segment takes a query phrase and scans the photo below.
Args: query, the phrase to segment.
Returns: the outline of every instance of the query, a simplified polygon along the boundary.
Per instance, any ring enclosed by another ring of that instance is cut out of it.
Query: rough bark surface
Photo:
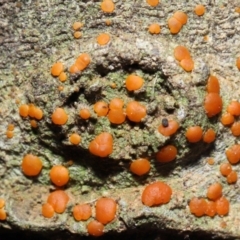
[[[225,149],[238,141],[229,130],[221,125],[218,117],[211,119],[207,118],[203,108],[206,82],[210,74],[217,76],[220,82],[224,108],[233,99],[239,100],[239,85],[240,73],[235,64],[236,58],[240,56],[240,13],[235,9],[240,6],[238,0],[204,0],[200,3],[206,6],[206,13],[200,17],[192,11],[199,1],[163,1],[155,8],[149,6],[146,1],[114,0],[115,10],[111,15],[101,11],[99,1],[92,0],[76,1],[52,0],[26,1],[0,0],[0,141],[0,172],[1,180],[0,197],[6,199],[7,220],[0,223],[5,228],[17,227],[41,232],[66,230],[74,234],[87,235],[86,222],[76,222],[72,216],[72,207],[77,203],[91,203],[94,210],[95,200],[102,196],[113,197],[118,203],[118,210],[115,220],[104,228],[106,233],[116,233],[145,227],[164,231],[175,230],[181,232],[202,232],[225,238],[240,238],[239,223],[239,181],[233,185],[228,185],[225,178],[220,175],[219,165],[226,160]],[[118,126],[111,125],[106,117],[99,119],[92,110],[92,119],[86,123],[78,118],[78,110],[85,106],[90,107],[98,100],[110,101],[113,97],[121,97],[126,103],[132,100],[137,100],[147,107],[147,115],[140,124],[134,124],[128,121]],[[68,165],[70,160],[74,163],[69,168],[71,180],[65,189],[71,198],[67,210],[62,214],[57,214],[51,219],[45,219],[41,214],[41,207],[54,187],[49,180],[49,169],[56,164]],[[223,217],[196,217],[189,212],[188,203],[192,197],[205,197],[208,186],[215,182],[221,182],[224,194],[230,201],[230,213]],[[167,182],[173,189],[172,199],[168,204],[152,208],[144,206],[141,201],[141,193],[145,185],[157,180]],[[88,69],[76,75],[68,75],[68,79],[64,84],[50,75],[50,67],[57,61],[63,62],[66,70],[71,66],[79,54],[88,52],[92,58]],[[114,151],[108,158],[103,159],[92,156],[88,151],[89,142],[102,131],[109,131],[114,137]],[[197,143],[189,144],[185,138],[185,130],[191,125],[201,125],[204,131],[211,127],[217,131],[217,139],[214,144]],[[33,179],[24,177],[20,167],[23,156],[28,153],[36,154],[42,159],[44,167],[40,175]],[[23,119],[18,115],[18,106],[23,103],[33,103],[44,110],[44,118],[38,124],[38,129],[31,129],[29,118]],[[189,49],[195,65],[193,72],[185,72],[174,58],[173,51],[177,45],[184,45]],[[154,156],[157,150],[168,143],[175,144],[178,149],[178,155],[175,161],[165,165],[157,164]],[[140,157],[148,157],[151,162],[151,172],[145,177],[138,178],[129,172],[129,162]],[[177,9],[183,11],[188,15],[188,21],[179,34],[173,35],[169,32],[167,21]],[[157,130],[162,118],[176,118],[181,126],[177,134],[170,138],[163,137]],[[127,92],[124,86],[126,76],[130,73],[136,73],[145,79],[144,88],[132,93]],[[52,125],[50,116],[56,107],[64,107],[69,115],[69,122],[61,128]],[[96,43],[96,37],[103,32],[108,32],[111,36],[110,43],[102,47]],[[72,25],[76,21],[84,22],[81,39],[74,39]],[[68,140],[68,135],[73,132],[77,132],[83,137],[80,146],[72,146]],[[161,24],[161,31],[160,35],[150,35],[147,27],[154,22]],[[5,134],[9,122],[15,125],[13,138],[8,140]],[[207,164],[207,157],[212,157],[216,160],[213,165]],[[237,164],[234,168],[238,173],[240,169]],[[59,85],[63,86],[63,92],[58,89]],[[111,25],[105,24],[110,19]],[[118,87],[112,88],[113,82]]]

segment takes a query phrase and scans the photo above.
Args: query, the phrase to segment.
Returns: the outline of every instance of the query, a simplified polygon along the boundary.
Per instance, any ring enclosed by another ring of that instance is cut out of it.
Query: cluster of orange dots
[[[5,204],[5,200],[2,198],[0,198],[0,221],[2,221],[6,220],[7,216],[7,214],[4,208]]]
[[[9,139],[11,139],[14,135],[14,128],[15,128],[14,124],[8,124],[6,133],[6,137]]]
[[[80,30],[83,26],[83,23],[79,22],[74,22],[72,26],[72,27],[74,31],[74,35],[73,33],[74,38],[78,39],[81,38],[82,34]]]
[[[227,215],[229,212],[230,205],[228,200],[222,195],[222,185],[219,183],[215,183],[211,185],[210,185],[207,191],[207,196],[208,200],[207,200],[203,198],[198,198],[194,197],[190,200],[189,204],[189,208],[191,213],[198,217],[201,217],[205,215],[210,217],[214,217],[217,213],[220,217],[221,216]]]

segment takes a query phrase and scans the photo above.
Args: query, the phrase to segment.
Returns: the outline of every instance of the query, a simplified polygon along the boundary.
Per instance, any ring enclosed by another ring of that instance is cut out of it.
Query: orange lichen
[[[28,115],[29,110],[29,106],[27,104],[24,104],[20,105],[19,109],[19,113],[21,117],[27,117]]]
[[[64,68],[63,64],[60,62],[58,62],[54,64],[53,65],[51,68],[51,72],[52,76],[57,77],[61,74],[62,71],[63,73]]]
[[[5,205],[5,200],[1,198],[0,199],[0,209],[4,207]]]
[[[108,114],[108,118],[111,123],[116,124],[122,124],[125,120],[126,118],[126,114],[123,109],[110,109]]]
[[[64,72],[63,72],[58,76],[60,77],[58,77],[61,82],[65,82],[67,79],[67,74]]]
[[[82,34],[80,31],[77,31],[73,33],[74,38],[77,39],[81,38]]]
[[[215,183],[213,184],[208,187],[207,194],[208,199],[215,201],[221,197],[222,195],[222,185],[219,183]]]
[[[215,161],[214,158],[209,158],[208,157],[207,162],[209,165],[214,165]]]
[[[112,221],[115,217],[117,209],[117,205],[116,201],[110,198],[105,197],[101,197],[103,198],[98,199],[96,203],[96,220],[102,223],[102,224],[106,224]]]
[[[99,101],[95,103],[93,108],[94,108],[95,113],[96,111],[97,116],[101,117],[102,116],[106,116],[109,110],[108,105],[106,102],[102,101]]]
[[[233,115],[234,116],[240,116],[240,103],[237,101],[232,101],[227,107],[227,112]]]
[[[176,11],[173,15],[174,18],[178,20],[181,24],[185,25],[187,22],[188,18],[187,14],[181,11]]]
[[[205,7],[202,5],[197,5],[194,10],[195,14],[199,16],[202,16],[205,12]]]
[[[38,125],[37,121],[32,119],[31,121],[30,119],[30,124],[32,128],[37,128],[38,126]]]
[[[218,93],[219,95],[220,91],[220,87],[218,79],[214,76],[211,75],[208,79],[207,86],[206,86],[208,94],[209,93]]]
[[[89,222],[87,226],[87,230],[89,234],[90,235],[95,236],[97,236],[95,237],[100,236],[104,234],[104,225],[101,223],[95,220],[93,220]]]
[[[127,116],[130,121],[136,122],[140,122],[146,115],[146,107],[138,102],[136,101],[132,101],[127,104],[126,111]]]
[[[176,47],[175,46],[174,52],[174,56],[176,60],[181,61],[181,60],[191,58],[189,50],[185,47],[180,45]]]
[[[222,163],[220,166],[220,171],[222,175],[226,177],[227,176],[232,172],[232,167],[229,163],[225,162],[227,163]]]
[[[79,111],[79,115],[82,119],[86,120],[90,118],[91,114],[89,110],[90,109],[84,108]]]
[[[194,68],[194,60],[193,62],[192,58],[185,58],[180,61],[180,66],[187,72],[189,72],[193,70]]]
[[[53,123],[57,125],[62,125],[66,124],[66,123],[68,120],[68,116],[63,108],[56,108],[51,117]]]
[[[81,137],[78,135],[80,134],[74,133],[70,135],[69,138],[70,143],[72,143],[74,145],[78,145],[81,141]]]
[[[232,146],[225,151],[225,153],[229,162],[232,164],[235,164],[239,162],[240,158],[240,145],[238,144],[236,144]]]
[[[14,124],[8,124],[7,129],[9,131],[13,131],[15,127]]]
[[[56,165],[52,167],[49,174],[51,180],[55,185],[60,187],[66,185],[68,183],[69,179],[69,172],[67,168],[61,165]]]
[[[159,24],[155,23],[154,23],[150,25],[148,29],[149,33],[154,34],[159,34],[161,32],[161,28]]]
[[[146,0],[146,1],[150,6],[155,7],[159,4],[159,0]]]
[[[112,153],[113,149],[113,138],[111,134],[107,132],[104,132],[96,136],[94,140],[90,142],[89,147],[89,151],[94,155],[101,157],[106,157]]]
[[[238,177],[237,172],[233,170],[233,171],[230,172],[227,176],[227,182],[230,184],[236,183],[238,179]]]
[[[86,53],[81,53],[83,54],[80,54],[78,58],[76,60],[74,66],[77,67],[78,71],[82,71],[87,68],[91,61],[90,55]]]
[[[51,218],[53,217],[55,212],[54,213],[54,209],[52,205],[48,203],[46,203],[42,205],[42,215],[46,218]]]
[[[172,189],[166,183],[158,181],[155,182],[150,184],[145,187],[142,194],[142,203],[147,206],[157,206],[159,205],[168,203],[170,201],[172,193]]]
[[[232,124],[231,128],[230,128],[233,135],[237,137],[240,136],[240,122],[236,122]]]
[[[79,72],[80,71],[77,64],[75,62],[74,64],[70,66],[69,71],[71,74],[74,74]]]
[[[143,158],[139,158],[141,159],[138,159],[132,162],[130,166],[130,171],[135,174],[139,176],[141,176],[148,173],[150,169],[150,164],[149,160]]]
[[[229,201],[224,197],[219,198],[216,202],[216,210],[218,215],[227,215],[229,211],[230,206]]]
[[[2,221],[6,220],[7,216],[6,211],[4,209],[0,209],[0,220]]]
[[[192,143],[194,143],[199,142],[202,138],[202,133],[203,135],[202,128],[199,126],[191,126],[193,127],[189,127],[187,130],[185,135],[188,141]]]
[[[233,115],[229,113],[224,113],[221,117],[221,121],[220,119],[221,123],[225,126],[228,126],[232,124],[234,121],[235,120]]]
[[[205,199],[201,198],[198,198],[194,197],[190,200],[189,204],[189,208],[191,213],[198,217],[200,217],[204,215],[207,207],[207,203]]]
[[[204,103],[204,108],[206,113],[208,117],[212,117],[216,115],[221,112],[222,108],[222,100],[221,96],[217,93],[208,93],[205,98]]]
[[[98,35],[97,39],[97,43],[100,45],[106,45],[110,40],[110,35],[107,33],[102,33]]]
[[[73,30],[76,31],[82,28],[83,27],[83,23],[79,22],[74,22],[72,26]]]
[[[172,17],[168,19],[168,25],[169,29],[172,34],[176,34],[180,32],[178,31],[180,31],[182,27],[182,23],[180,21],[173,17]]]
[[[88,204],[79,204],[73,207],[73,216],[76,221],[85,221],[89,219],[91,217],[92,213],[91,206]]]
[[[6,131],[6,137],[9,139],[13,138],[14,134],[14,132],[12,131]]]
[[[22,161],[21,166],[23,173],[27,176],[37,176],[41,172],[42,166],[42,162],[37,156],[30,154],[28,154],[24,156]]]
[[[239,71],[240,69],[240,58],[239,56],[236,60],[236,66],[238,69]]]
[[[216,135],[215,131],[211,128],[209,129],[204,133],[203,137],[203,141],[207,143],[211,143],[211,142],[215,141]]]
[[[110,110],[117,109],[122,109],[124,105],[124,101],[122,99],[118,98],[115,98],[111,100],[109,104],[109,108]]]
[[[136,75],[132,74],[127,77],[125,82],[127,90],[130,91],[138,90],[139,89],[143,86],[144,82],[143,78],[140,77]]]
[[[216,208],[216,203],[213,201],[207,201],[206,207],[204,213],[206,215],[210,217],[214,217],[216,214],[217,213]]]
[[[41,120],[43,117],[43,112],[39,107],[35,107],[34,114],[34,118],[38,120]]]
[[[62,190],[57,190],[53,192],[48,196],[47,203],[49,203],[51,205],[56,213],[63,213],[65,211],[67,204],[69,200],[69,198],[67,194]]]
[[[158,128],[158,130],[161,134],[165,136],[169,136],[173,135],[177,131],[179,127],[179,123],[177,121],[173,120],[164,119],[163,118],[162,123]]]
[[[115,5],[112,0],[103,0],[103,2],[101,4],[101,10],[106,13],[112,13],[114,11],[115,7]]]
[[[159,162],[164,163],[172,161],[176,158],[177,152],[177,150],[175,146],[172,145],[168,145],[163,147],[157,152],[156,157],[156,158]]]

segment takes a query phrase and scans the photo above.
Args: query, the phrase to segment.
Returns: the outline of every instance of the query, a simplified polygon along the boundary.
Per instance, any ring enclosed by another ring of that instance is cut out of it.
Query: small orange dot
[[[194,61],[190,58],[185,58],[180,61],[180,66],[187,72],[189,72],[193,70],[194,68]]]
[[[240,103],[237,101],[232,101],[227,107],[227,112],[235,116],[240,116]]]
[[[97,39],[97,43],[100,45],[106,45],[110,40],[110,35],[107,33],[102,33],[98,35]]]
[[[141,158],[139,159],[138,159],[132,162],[130,166],[130,171],[135,174],[139,176],[141,176],[149,172],[151,165],[150,167],[150,163],[147,159]]]
[[[6,137],[9,139],[13,138],[14,134],[14,132],[12,131],[6,131]]]
[[[26,104],[24,104],[20,106],[19,109],[19,113],[21,117],[27,117],[28,115],[29,110],[29,106]]]
[[[150,6],[155,7],[159,4],[159,0],[146,0],[146,1]]]
[[[51,181],[57,186],[61,187],[62,186],[66,185],[68,183],[69,179],[69,172],[67,168],[61,165],[56,165],[52,167],[49,174],[50,176]]]
[[[42,215],[46,218],[52,218],[54,215],[54,208],[48,203],[46,203],[42,205]]]
[[[144,82],[143,78],[142,78],[139,76],[132,74],[128,76],[125,81],[126,87],[128,91],[132,91],[137,90],[141,88],[143,86]]]
[[[202,128],[199,126],[191,126],[193,127],[189,127],[187,130],[185,135],[188,141],[192,143],[194,143],[199,142],[202,138]]]
[[[30,154],[26,154],[28,155],[25,155],[22,161],[21,166],[23,173],[27,176],[38,176],[42,169],[42,162],[37,156]]]
[[[220,87],[218,79],[214,76],[210,76],[208,79],[207,86],[207,92],[210,93],[218,93],[219,95],[220,91]]]
[[[176,34],[179,33],[182,27],[182,23],[175,18],[173,17],[172,17],[168,19],[168,25],[169,29],[172,34]]]
[[[77,39],[81,38],[82,34],[80,31],[76,31],[76,33],[75,31],[73,35],[75,39]]]
[[[101,223],[95,220],[90,221],[87,225],[87,230],[90,236],[91,235],[97,237],[103,235],[104,233],[104,225]]]
[[[174,52],[174,56],[176,60],[180,61],[184,59],[187,59],[191,57],[190,54],[189,50],[185,47],[180,45],[176,47],[175,46]]]
[[[206,113],[208,117],[212,117],[220,113],[222,109],[222,105],[223,105],[221,96],[217,93],[208,93],[205,98],[204,103],[204,108]]]
[[[38,126],[38,124],[36,120],[30,120],[30,124],[32,128],[37,128]]]
[[[64,125],[68,120],[68,116],[65,111],[64,109],[60,108],[56,108],[51,117],[53,123],[57,125]]]
[[[83,23],[79,22],[74,22],[72,26],[73,30],[77,31],[78,30],[82,28],[83,27]]]
[[[83,119],[86,120],[90,118],[91,114],[89,110],[90,109],[83,108],[85,109],[81,109],[79,112],[79,116]]]
[[[157,152],[156,157],[156,158],[159,162],[163,163],[166,163],[172,161],[176,158],[177,152],[177,148],[175,146],[171,145],[168,145],[163,147]]]
[[[207,162],[209,165],[214,165],[215,161],[214,158],[209,158],[208,157]]]
[[[202,16],[205,12],[205,7],[202,5],[197,5],[194,10],[195,14],[199,16]]]
[[[7,130],[12,131],[13,131],[15,127],[14,124],[8,124]]]
[[[222,215],[227,215],[229,211],[230,206],[229,201],[224,197],[219,198],[216,202],[216,206],[217,214],[221,216]]]
[[[79,204],[73,207],[73,215],[75,220],[78,221],[85,221],[89,219],[91,217],[92,213],[91,206],[88,204]]]
[[[81,141],[81,137],[76,133],[74,133],[70,135],[69,140],[73,145],[78,145]]]
[[[188,19],[187,14],[183,13],[185,12],[180,11],[176,11],[173,15],[174,19],[175,18],[184,25],[186,24]]]
[[[112,13],[114,11],[115,7],[115,5],[112,0],[103,0],[103,2],[101,4],[101,10],[106,13]]]
[[[232,124],[234,121],[235,120],[233,115],[229,113],[224,113],[221,117],[221,121],[220,119],[221,123],[225,126],[228,126]]]
[[[239,162],[240,158],[240,146],[239,144],[235,144],[237,145],[234,145],[227,149],[225,152],[226,155],[228,160],[231,164],[235,164]]]
[[[240,122],[236,122],[232,124],[231,128],[230,128],[233,135],[234,136],[238,137],[239,135],[240,137]]]
[[[67,74],[64,72],[63,72],[59,75],[59,79],[61,82],[65,82],[67,79]]]
[[[214,130],[210,128],[211,129],[209,129],[204,133],[203,137],[203,141],[207,143],[211,143],[211,142],[215,141],[216,135],[215,131]]]
[[[102,101],[99,101],[95,103],[93,109],[94,107],[94,110],[98,116],[98,117],[105,116],[106,116],[109,110],[108,105],[106,102]]]
[[[236,183],[238,179],[238,177],[237,172],[233,170],[233,171],[230,172],[227,176],[227,182],[230,184]]]
[[[227,163],[222,163],[220,166],[220,171],[222,175],[226,177],[227,176],[231,173],[229,172],[232,172],[232,167],[229,163],[225,162]]]
[[[64,68],[62,63],[60,62],[55,63],[52,67],[51,70],[51,72],[52,76],[56,77],[60,75],[61,73],[62,71],[63,73]]]
[[[215,201],[215,200],[219,199],[222,195],[222,185],[219,183],[215,183],[213,184],[208,187],[207,194],[208,199]]]
[[[140,122],[146,115],[146,107],[138,102],[136,101],[132,101],[127,104],[126,111],[127,116],[130,121],[135,122]]]
[[[161,32],[161,28],[159,24],[155,23],[153,24],[151,24],[148,29],[149,33],[154,34],[159,34]]]

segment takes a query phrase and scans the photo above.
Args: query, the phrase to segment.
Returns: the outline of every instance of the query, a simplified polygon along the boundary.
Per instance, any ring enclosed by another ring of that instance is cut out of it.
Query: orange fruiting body
[[[30,124],[32,128],[37,128],[38,126],[38,124],[36,120],[30,120]]]
[[[237,101],[232,101],[228,106],[227,108],[227,112],[235,116],[240,116],[240,103]]]
[[[229,201],[224,197],[219,198],[216,202],[216,210],[218,215],[227,215],[229,211],[230,206]]]
[[[108,109],[108,104],[106,102],[102,101],[99,101],[95,103],[94,106],[94,111],[96,112],[97,116],[106,116],[108,112],[109,108]]]
[[[55,63],[52,67],[51,70],[51,72],[52,76],[57,77],[61,74],[62,71],[63,73],[64,68],[62,63],[60,62]]]
[[[203,141],[207,143],[211,143],[211,142],[215,141],[216,135],[215,131],[211,128],[209,129],[204,133],[203,137]]]
[[[67,184],[69,180],[69,172],[67,168],[61,165],[56,165],[52,167],[49,174],[50,176],[51,181],[57,186],[63,186]]]
[[[234,121],[235,120],[233,115],[229,113],[224,113],[221,118],[221,120],[220,120],[223,125],[226,126],[231,125]]]
[[[83,23],[79,22],[74,22],[72,26],[73,30],[77,31],[78,30],[82,28],[83,27]]]
[[[53,123],[57,125],[64,125],[68,120],[68,116],[63,108],[56,108],[51,117]]]
[[[126,118],[126,114],[123,109],[110,109],[108,114],[108,118],[111,123],[116,124],[122,124],[125,120]]]
[[[173,120],[171,120],[163,119],[162,124],[158,127],[158,131],[163,135],[165,136],[169,136],[173,135],[177,131],[179,127],[179,123],[177,121]],[[164,123],[167,122],[167,124]]]
[[[128,91],[132,91],[140,89],[143,85],[144,84],[144,80],[140,77],[136,75],[130,74],[132,75],[129,75],[126,79],[125,84],[126,82],[126,87]]]
[[[80,71],[77,64],[75,62],[74,64],[70,66],[69,71],[71,74],[74,74],[79,72]]]
[[[219,95],[220,91],[220,87],[218,79],[214,76],[210,76],[208,79],[207,85],[206,89],[207,87],[207,92],[210,93],[218,93]]]
[[[46,203],[42,205],[42,215],[46,218],[52,218],[54,215],[54,209],[52,205],[48,203]]]
[[[7,216],[6,211],[4,209],[0,209],[0,220],[2,221],[6,220]]]
[[[210,217],[214,217],[216,214],[216,203],[213,201],[208,201],[206,205],[205,212],[204,210],[205,215],[209,216]]]
[[[172,189],[167,184],[163,182],[157,181],[146,186],[142,194],[142,203],[147,206],[157,206],[159,205],[168,203],[170,201],[172,193]]]
[[[27,117],[28,115],[29,110],[29,106],[26,104],[24,104],[20,106],[19,109],[19,113],[21,117]]]
[[[92,213],[91,206],[88,204],[79,204],[73,207],[73,215],[75,220],[78,221],[85,221],[89,219],[91,217]]]
[[[97,43],[100,45],[106,45],[110,40],[110,35],[107,33],[102,33],[98,35],[97,39]]]
[[[225,153],[229,162],[232,164],[235,164],[239,162],[240,158],[240,145],[238,144],[236,144],[226,150]]]
[[[189,203],[189,208],[191,213],[198,217],[200,217],[204,215],[206,210],[207,204],[206,200],[202,198],[197,198],[195,197],[191,199]]]
[[[14,124],[8,124],[7,130],[9,131],[13,131],[15,127]]]
[[[101,157],[106,157],[112,153],[113,149],[113,138],[111,134],[106,132],[104,132],[96,136],[94,140],[90,142],[89,147],[89,151],[94,155]]]
[[[189,127],[187,130],[185,135],[188,141],[192,143],[194,143],[199,142],[202,138],[202,133],[203,135],[202,128],[199,126],[191,126],[193,127]]]
[[[146,115],[146,107],[138,102],[136,101],[132,101],[127,104],[126,113],[129,120],[135,122],[140,122]]]
[[[38,120],[41,120],[43,117],[43,112],[39,107],[35,107],[34,114],[34,118]]]
[[[69,198],[67,194],[62,190],[57,190],[53,192],[48,196],[47,203],[49,203],[51,205],[56,213],[63,213],[65,211],[67,204],[69,200]]]
[[[185,47],[180,45],[176,47],[175,46],[174,52],[174,56],[176,60],[181,61],[181,60],[191,58],[189,50]]]
[[[173,17],[172,17],[168,19],[168,25],[169,29],[172,34],[176,34],[180,31],[182,27],[182,23],[180,21]]]
[[[106,13],[112,13],[114,11],[115,7],[115,5],[112,0],[103,0],[103,2],[101,4],[101,10]]]
[[[59,79],[61,82],[65,82],[67,79],[67,74],[64,72],[63,72],[59,75]]]
[[[240,136],[240,122],[236,122],[232,124],[231,128],[230,128],[233,135],[237,137]]]
[[[122,99],[118,98],[115,98],[111,100],[109,104],[109,108],[110,110],[115,109],[122,109],[124,105],[124,101]]]
[[[154,34],[159,34],[161,32],[161,28],[159,24],[155,23],[153,24],[151,24],[148,29],[149,33]]]
[[[130,171],[135,174],[139,176],[141,176],[148,173],[150,169],[151,165],[150,167],[150,163],[147,159],[141,158],[139,159],[138,159],[132,162],[130,166]]]
[[[181,24],[185,25],[186,24],[188,19],[187,14],[181,11],[176,11],[173,15],[174,18],[178,20]]]
[[[6,131],[6,137],[9,139],[13,138],[14,134],[14,132],[12,131]]]
[[[86,53],[81,53],[83,54],[80,54],[78,58],[76,60],[74,66],[75,64],[75,67],[79,70],[77,71],[82,71],[86,68],[87,68],[91,61],[90,55]]]
[[[232,166],[228,163],[222,163],[220,166],[220,171],[222,175],[226,177],[227,176],[232,172]]]
[[[208,199],[215,201],[215,200],[219,199],[222,195],[222,185],[219,183],[215,183],[213,184],[208,187],[207,194]]]
[[[115,216],[117,209],[117,205],[115,201],[115,200],[105,197],[101,197],[103,198],[98,199],[96,203],[96,220],[102,223],[102,224],[106,224],[112,221],[115,217]]]
[[[155,7],[159,4],[159,0],[146,0],[146,1],[150,6]]]
[[[212,117],[216,115],[221,112],[222,108],[222,100],[219,94],[217,93],[208,93],[205,98],[204,103],[204,108],[206,113],[208,117]]]
[[[81,141],[81,137],[78,135],[80,134],[74,133],[70,135],[69,140],[73,145],[78,145]]]
[[[156,158],[159,162],[164,163],[172,161],[176,158],[177,152],[177,150],[175,146],[171,145],[166,145],[168,146],[165,146],[158,151],[156,155]]]
[[[82,34],[80,31],[76,31],[76,33],[75,31],[73,35],[75,39],[77,39],[81,38]]]
[[[91,114],[89,110],[87,109],[82,109],[79,111],[79,115],[82,119],[86,120],[90,118]]]
[[[233,170],[233,171],[230,172],[227,176],[227,182],[230,184],[236,183],[238,179],[238,177],[237,172]]]
[[[193,70],[194,68],[194,63],[192,59],[190,58],[185,58],[180,61],[180,65],[185,71],[189,72]]]
[[[36,176],[41,172],[42,166],[42,162],[37,156],[30,154],[26,154],[28,155],[25,155],[22,161],[21,166],[23,173],[27,176]]]
[[[87,226],[87,230],[89,234],[89,235],[96,236],[96,237],[99,236],[103,235],[104,231],[104,225],[101,223],[95,220],[93,220],[89,222]]]
[[[197,5],[194,10],[195,14],[199,16],[202,16],[205,12],[205,7],[202,5]]]

